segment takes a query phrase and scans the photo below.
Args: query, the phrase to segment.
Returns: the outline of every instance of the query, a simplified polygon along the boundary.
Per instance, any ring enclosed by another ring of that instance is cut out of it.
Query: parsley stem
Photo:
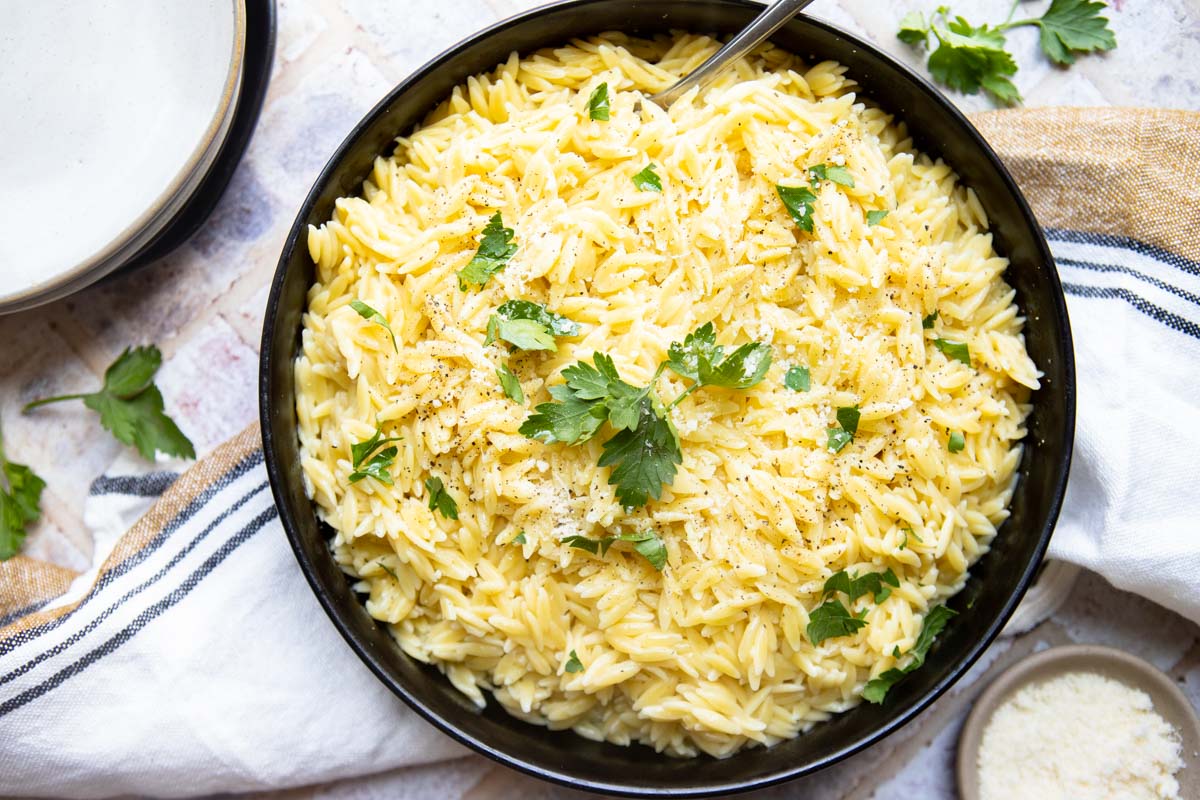
[[[26,413],[31,410],[37,407],[57,402],[69,400],[82,399],[88,396],[87,394],[69,394],[38,399],[27,404],[22,409],[22,413]]]
[[[1004,23],[1002,23],[1000,27],[1007,26],[1011,21],[1021,1],[1022,0],[1014,0],[1007,17]]]
[[[696,390],[701,388],[701,384],[698,382],[693,384],[685,390],[670,403],[667,407],[668,412],[674,408],[684,399]]]

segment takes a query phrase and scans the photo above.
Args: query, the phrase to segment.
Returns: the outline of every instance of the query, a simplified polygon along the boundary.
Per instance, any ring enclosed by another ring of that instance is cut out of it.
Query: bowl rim
[[[458,41],[400,80],[354,125],[325,164],[302,203],[285,240],[269,292],[260,347],[259,406],[265,465],[281,522],[303,574],[338,632],[367,667],[413,711],[457,742],[511,769],[561,786],[610,795],[634,797],[706,797],[762,789],[817,772],[869,748],[916,718],[962,677],[995,640],[1029,588],[1043,560],[1063,503],[1072,458],[1076,412],[1076,383],[1073,347],[1065,298],[1050,249],[1028,203],[997,154],[966,116],[928,80],[879,48],[829,22],[802,14],[788,23],[813,26],[844,39],[848,47],[863,49],[903,74],[946,113],[971,139],[980,156],[990,162],[1017,206],[1036,246],[1036,259],[1049,270],[1057,321],[1055,333],[1063,343],[1063,393],[1065,408],[1061,464],[1051,492],[1046,516],[1033,556],[1023,565],[1017,586],[998,614],[950,671],[906,711],[897,714],[869,734],[857,738],[817,762],[787,765],[757,776],[668,790],[640,787],[619,779],[600,781],[576,777],[563,770],[538,766],[472,735],[430,708],[421,697],[395,678],[367,643],[359,640],[350,621],[339,613],[335,599],[322,581],[317,568],[304,552],[296,518],[302,512],[288,505],[285,468],[274,456],[276,434],[272,417],[272,381],[277,355],[271,346],[289,261],[305,229],[307,217],[361,135],[400,97],[464,49],[550,11],[602,3],[608,0],[556,0],[507,17]],[[762,0],[705,0],[713,4],[763,10]]]
[[[243,76],[247,26],[246,0],[228,0],[233,23],[229,45],[229,59],[219,98],[196,144],[165,188],[133,219],[117,232],[98,250],[65,270],[13,294],[0,295],[0,316],[22,311],[52,302],[80,290],[113,272],[155,238],[184,206],[212,165],[232,125]]]

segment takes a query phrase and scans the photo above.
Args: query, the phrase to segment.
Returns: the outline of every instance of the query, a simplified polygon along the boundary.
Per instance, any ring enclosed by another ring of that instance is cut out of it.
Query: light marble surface
[[[88,390],[99,383],[105,367],[127,345],[154,341],[167,357],[159,379],[168,407],[202,454],[254,420],[258,342],[268,283],[291,219],[320,168],[350,128],[389,88],[436,53],[483,26],[537,4],[528,0],[456,0],[442,4],[410,0],[280,0],[275,72],[257,134],[224,199],[203,229],[178,252],[133,274],[119,275],[64,301],[0,319],[0,416],[10,457],[33,465],[47,480],[45,518],[28,541],[27,553],[79,570],[91,561],[91,541],[81,518],[84,489],[117,456],[120,446],[99,428],[94,415],[73,404],[50,407],[31,417],[18,414],[21,404],[37,396]],[[954,798],[951,766],[956,735],[972,699],[989,678],[1026,653],[1062,642],[1109,643],[1147,658],[1179,680],[1195,702],[1200,699],[1200,629],[1146,601],[1114,590],[1094,575],[1081,578],[1068,602],[1053,618],[1030,633],[993,646],[969,676],[912,725],[873,748],[810,779],[754,795],[761,798]],[[1104,56],[1083,57],[1070,71],[1054,68],[1039,54],[1033,29],[1014,30],[1009,41],[1022,69],[1015,79],[1028,105],[1144,105],[1200,109],[1200,0],[1116,0],[1110,14],[1120,47]],[[458,761],[276,794],[346,798],[399,797],[486,800],[519,794],[528,800],[569,794],[471,756]],[[869,40],[917,68],[923,59],[894,38],[898,19],[909,9],[931,10],[935,0],[817,0],[810,12]],[[958,0],[952,7],[974,21],[999,20],[1009,4],[985,0]],[[991,107],[984,97],[952,96],[967,112]],[[1048,1],[1021,3],[1021,13],[1039,13]]]

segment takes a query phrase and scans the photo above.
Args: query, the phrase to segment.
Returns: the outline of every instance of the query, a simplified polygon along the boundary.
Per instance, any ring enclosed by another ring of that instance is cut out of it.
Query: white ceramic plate
[[[245,27],[244,0],[39,0],[35,2],[4,2],[0,41],[0,221],[0,313],[36,305],[82,287],[112,270],[146,244],[182,205],[213,161],[231,121],[241,74]]]

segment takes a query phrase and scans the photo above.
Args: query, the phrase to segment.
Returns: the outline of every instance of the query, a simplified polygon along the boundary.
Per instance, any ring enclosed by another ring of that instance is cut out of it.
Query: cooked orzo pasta
[[[667,111],[638,100],[698,66],[718,45],[710,38],[686,35],[650,41],[606,35],[509,61],[459,87],[389,158],[378,158],[360,196],[339,199],[332,220],[308,233],[315,271],[296,369],[303,471],[320,516],[335,530],[334,555],[408,654],[438,666],[458,689],[482,706],[489,694],[519,718],[615,743],[641,742],[675,755],[729,755],[744,746],[784,740],[859,702],[871,679],[919,663],[923,621],[958,588],[1006,515],[1021,451],[1027,397],[1040,375],[1023,347],[1022,322],[979,202],[948,166],[914,151],[903,126],[856,95],[854,81],[834,62],[809,65],[775,47],[762,48],[703,93],[684,97]],[[691,332],[709,322],[725,354],[708,351],[714,368],[739,346],[757,343],[773,357],[765,374],[698,387],[677,366],[656,373]],[[645,498],[623,494],[605,444],[645,423],[660,426],[661,480],[640,472]],[[612,402],[567,388],[563,370],[605,355],[630,390],[652,386],[623,434]],[[538,414],[580,402],[579,436],[536,434]],[[512,314],[511,299],[540,304],[538,313]]]

